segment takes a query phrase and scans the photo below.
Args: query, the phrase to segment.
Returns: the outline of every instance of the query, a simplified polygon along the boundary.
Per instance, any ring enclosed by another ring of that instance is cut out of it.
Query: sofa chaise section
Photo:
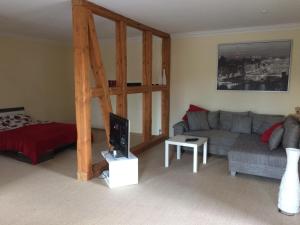
[[[234,176],[237,172],[242,173],[261,176],[278,179],[281,179],[286,167],[286,154],[283,148],[279,148],[271,151],[269,148],[268,144],[262,143],[260,140],[260,136],[255,134],[247,135],[249,134],[241,134],[232,148],[228,153],[229,169],[230,173]]]

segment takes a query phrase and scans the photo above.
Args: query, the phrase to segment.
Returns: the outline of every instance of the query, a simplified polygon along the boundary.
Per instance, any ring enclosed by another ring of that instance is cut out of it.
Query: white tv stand
[[[104,178],[106,182],[110,188],[120,187],[122,186],[134,184],[138,184],[138,158],[131,153],[129,151],[129,158],[123,157],[119,158],[115,158],[107,151],[102,151],[101,153],[104,158],[107,162],[109,166],[109,170],[103,172]]]

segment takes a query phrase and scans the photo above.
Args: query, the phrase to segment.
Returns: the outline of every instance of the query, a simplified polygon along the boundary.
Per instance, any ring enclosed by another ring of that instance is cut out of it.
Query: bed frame
[[[74,151],[76,148],[76,143],[67,145],[54,149],[48,153],[43,155],[40,157],[39,158],[38,163],[41,163],[49,160],[54,158],[56,154],[57,154],[63,151],[72,147],[74,147]],[[32,161],[26,156],[22,153],[20,152],[4,151],[0,151],[0,155],[1,155],[15,159],[19,161],[27,163],[32,164]]]
[[[7,114],[5,113],[9,114],[15,112],[19,113],[21,111],[25,111],[25,108],[23,107],[16,107],[14,108],[6,108],[0,109],[0,113],[2,114],[4,113]]]

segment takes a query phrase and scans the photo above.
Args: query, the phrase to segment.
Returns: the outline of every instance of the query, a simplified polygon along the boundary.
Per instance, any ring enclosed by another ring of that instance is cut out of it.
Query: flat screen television
[[[112,153],[114,157],[127,157],[128,159],[130,148],[130,137],[129,139],[130,131],[130,122],[128,119],[124,118],[112,113],[110,113],[110,144],[111,144],[113,148],[110,152]]]

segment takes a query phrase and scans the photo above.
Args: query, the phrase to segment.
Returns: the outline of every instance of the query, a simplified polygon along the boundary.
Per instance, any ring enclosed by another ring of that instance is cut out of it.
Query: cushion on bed
[[[44,121],[36,120],[32,119],[32,117],[28,115],[24,114],[16,114],[8,115],[8,114],[4,116],[0,116],[0,131],[4,131],[11,130],[19,128],[30,125],[39,124],[44,124],[49,123],[48,121]]]
[[[0,131],[9,130],[19,128],[28,125],[33,124],[33,121],[31,117],[27,115],[23,114],[18,114],[14,115],[8,115],[0,116]]]

